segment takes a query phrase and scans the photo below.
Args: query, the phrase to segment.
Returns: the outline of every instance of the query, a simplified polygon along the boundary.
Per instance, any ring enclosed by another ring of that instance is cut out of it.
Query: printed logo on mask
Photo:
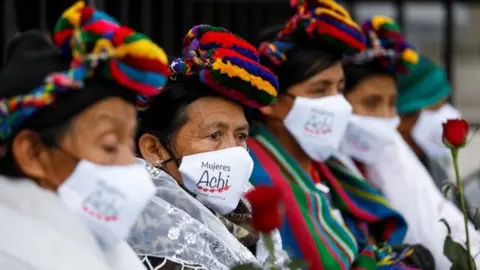
[[[211,193],[221,193],[229,190],[231,186],[228,183],[230,177],[229,173],[231,170],[230,166],[213,163],[205,162],[201,161],[201,167],[204,171],[196,185],[198,190],[200,190],[206,193],[210,192]]]
[[[327,134],[331,132],[332,132],[332,126],[334,118],[334,114],[330,112],[316,109],[312,109],[310,112],[310,115],[308,119],[305,123],[304,126],[304,130],[308,133],[316,135],[323,134]]]
[[[357,151],[362,152],[366,152],[370,150],[371,148],[372,143],[374,142],[375,138],[369,134],[363,131],[362,129],[352,125],[349,125],[346,132],[345,133],[345,142],[349,144],[349,146],[356,150]]]
[[[126,196],[113,187],[108,185],[101,180],[98,184],[98,188],[92,193],[86,197],[82,204],[83,211],[97,219],[103,221],[112,222],[116,222],[119,218],[119,214],[125,206],[126,200]]]

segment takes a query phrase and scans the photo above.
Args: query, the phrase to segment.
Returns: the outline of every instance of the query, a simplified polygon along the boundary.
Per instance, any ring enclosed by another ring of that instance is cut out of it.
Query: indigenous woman
[[[158,93],[158,89],[165,84],[167,77],[167,60],[163,50],[150,41],[147,37],[117,23],[114,19],[79,2],[64,13],[58,22],[54,36],[55,45],[42,33],[34,31],[19,35],[9,44],[6,65],[0,74],[0,142],[1,146],[0,189],[0,213],[2,220],[0,227],[0,269],[72,269],[119,270],[143,269],[142,263],[124,240],[155,191],[152,181],[141,166],[136,165],[132,144],[135,135],[136,117],[135,103],[139,94],[146,98]]]
[[[359,53],[365,49],[365,37],[359,26],[353,21],[345,9],[333,1],[321,0],[317,1],[294,1],[297,12],[287,23],[283,30],[272,40],[268,40],[260,46],[262,61],[279,77],[280,93],[276,103],[259,109],[258,124],[254,129],[248,145],[255,163],[251,180],[254,185],[275,185],[281,189],[287,218],[280,229],[283,245],[291,257],[307,260],[311,269],[348,269],[357,267],[368,269],[390,269],[394,267],[405,269],[400,260],[410,252],[400,252],[397,259],[391,251],[390,246],[402,243],[407,226],[401,215],[394,211],[380,193],[336,159],[328,160],[337,150],[351,114],[352,107],[341,94],[344,87],[344,78],[341,59],[343,55]]]
[[[411,147],[427,169],[435,181],[437,187],[441,188],[448,180],[446,169],[451,166],[450,151],[444,145],[442,141],[442,123],[449,119],[461,118],[460,112],[447,102],[447,98],[451,95],[452,90],[443,69],[424,56],[420,56],[418,67],[414,69],[411,73],[398,77],[397,86],[399,91],[397,103],[397,109],[401,119],[399,130],[403,137]]]
[[[129,242],[138,254],[142,256],[149,269],[214,269],[229,269],[235,265],[249,263],[259,266],[266,266],[267,253],[257,233],[250,228],[250,205],[241,197],[248,188],[253,162],[246,149],[249,126],[245,111],[249,108],[258,108],[272,103],[276,97],[278,85],[276,77],[258,62],[258,53],[255,47],[224,29],[200,24],[191,29],[184,40],[184,57],[174,60],[171,66],[173,74],[164,91],[151,102],[149,108],[140,114],[140,132],[137,143],[142,160],[138,161],[145,165],[153,178],[157,189],[157,195],[149,205],[133,231]],[[282,253],[275,255],[279,262],[276,268],[282,268]],[[282,249],[278,242],[277,248]]]
[[[443,254],[443,245],[447,232],[445,225],[439,222],[443,217],[452,228],[451,236],[461,241],[465,234],[463,227],[463,216],[450,202],[446,200],[435,186],[433,181],[396,129],[399,122],[396,111],[397,90],[396,85],[397,76],[411,70],[416,73],[418,57],[412,46],[403,39],[398,26],[392,19],[382,16],[376,16],[363,23],[362,27],[367,37],[368,50],[348,59],[344,69],[347,82],[344,93],[348,101],[352,104],[354,113],[347,128],[340,150],[354,159],[356,167],[351,170],[358,169],[368,182],[379,189],[394,208],[404,216],[409,226],[405,239],[406,243],[422,245],[429,250],[415,246],[416,254],[408,259],[422,262],[418,266],[422,269],[449,269],[451,264]],[[475,240],[479,235],[474,235]]]

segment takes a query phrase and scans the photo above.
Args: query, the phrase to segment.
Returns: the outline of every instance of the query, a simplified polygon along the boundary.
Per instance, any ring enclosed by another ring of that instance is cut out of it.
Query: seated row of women
[[[342,6],[331,0],[291,1],[295,14],[283,25],[262,31],[258,48],[223,28],[206,25],[194,26],[183,39],[183,55],[169,62],[163,50],[146,36],[118,23],[115,19],[80,2],[68,9],[59,20],[51,41],[42,33],[34,31],[22,33],[9,43],[5,68],[0,72],[0,217],[0,269],[71,269],[229,269],[246,263],[264,269],[287,269],[291,260],[303,260],[312,269],[449,269],[451,264],[443,254],[443,242],[448,233],[456,240],[463,241],[465,233],[462,213],[440,193],[435,183],[445,181],[445,177],[433,177],[429,172],[436,160],[449,153],[441,144],[441,124],[445,119],[459,117],[459,112],[446,102],[451,90],[442,70],[417,52],[403,37],[393,19],[377,15],[359,26]],[[264,185],[280,189],[284,221],[274,233],[274,261],[262,235],[251,227],[251,206],[243,195],[248,191]],[[480,236],[471,225],[473,243],[480,242]],[[449,231],[439,219],[444,219],[451,226]]]

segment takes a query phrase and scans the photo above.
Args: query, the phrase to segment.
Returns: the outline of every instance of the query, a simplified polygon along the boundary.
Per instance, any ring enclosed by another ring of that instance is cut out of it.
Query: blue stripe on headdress
[[[128,77],[134,80],[143,84],[152,85],[150,86],[163,85],[166,83],[168,78],[162,74],[154,72],[146,71],[138,71],[138,70],[127,65],[120,61],[115,61],[118,65],[120,70],[125,73]]]

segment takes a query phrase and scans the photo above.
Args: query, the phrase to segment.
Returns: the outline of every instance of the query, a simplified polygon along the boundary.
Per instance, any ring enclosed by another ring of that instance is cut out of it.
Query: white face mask
[[[155,194],[155,186],[143,166],[137,164],[116,166],[108,166],[100,165],[84,160],[80,160],[72,173],[58,189],[57,193],[68,209],[78,215],[87,225],[105,249],[109,249],[127,238],[131,229],[149,201]]]
[[[427,156],[434,158],[441,158],[450,153],[449,149],[445,147],[442,141],[443,132],[443,128],[442,124],[449,119],[456,119],[461,117],[461,113],[450,104],[446,104],[439,109],[435,111],[422,110],[412,130],[412,137],[420,148],[424,151]]]
[[[225,149],[185,156],[182,159],[179,169],[185,187],[196,195],[197,200],[221,214],[226,214],[232,212],[237,207],[240,200],[244,193],[253,169],[253,161],[245,148],[241,147],[233,147]]]
[[[371,117],[367,116],[353,115],[352,116],[345,132],[345,135],[340,145],[340,151],[368,165],[374,164],[386,145],[394,144],[396,130],[400,121],[399,117],[387,118]]]
[[[296,140],[301,147],[311,159],[321,162],[326,160],[337,151],[341,140],[343,136],[349,120],[352,114],[352,107],[342,95],[335,95],[322,98],[312,99],[301,97],[296,97],[293,106],[284,121],[285,126]]]

